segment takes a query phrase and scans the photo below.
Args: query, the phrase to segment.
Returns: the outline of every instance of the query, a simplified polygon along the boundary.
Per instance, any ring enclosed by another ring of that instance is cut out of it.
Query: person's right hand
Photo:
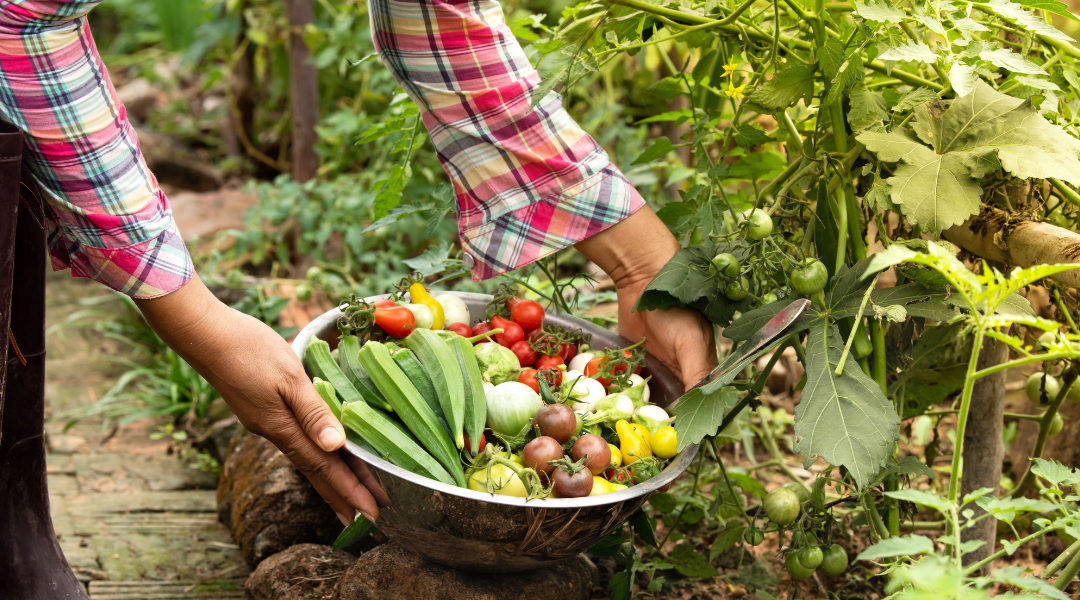
[[[311,384],[300,361],[285,340],[264,323],[224,305],[195,277],[179,290],[160,298],[136,301],[149,323],[162,338],[215,388],[248,430],[267,439],[286,455],[308,479],[346,525],[352,523],[357,510],[373,523],[378,518],[379,506],[389,505],[389,499],[362,460],[338,451],[345,443],[345,430]]]

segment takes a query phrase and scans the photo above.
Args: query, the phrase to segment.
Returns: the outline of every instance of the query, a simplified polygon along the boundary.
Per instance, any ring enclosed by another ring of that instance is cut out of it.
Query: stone
[[[218,517],[221,523],[231,530],[246,562],[253,568],[266,558],[297,544],[308,543],[331,544],[342,530],[341,522],[310,483],[277,448],[263,438],[250,434],[234,437],[225,460],[217,494]]]
[[[200,239],[209,241],[218,232],[229,230],[241,230],[245,228],[245,217],[250,208],[258,202],[257,198],[252,194],[237,190],[215,190],[217,191],[194,192],[186,191],[170,194],[169,199],[175,221],[186,240]]]
[[[357,558],[345,551],[335,551],[329,546],[313,544],[299,544],[265,559],[247,580],[244,587],[249,600],[323,600],[329,597],[340,577]]]
[[[146,122],[149,118],[151,112],[159,103],[163,95],[145,78],[137,78],[116,89],[117,98],[124,104],[128,114],[141,122]]]
[[[391,541],[365,554],[350,567],[337,583],[331,600],[518,600],[525,597],[531,600],[587,600],[599,577],[597,567],[583,554],[540,570],[505,574],[479,573],[457,570],[429,562],[403,548]]]

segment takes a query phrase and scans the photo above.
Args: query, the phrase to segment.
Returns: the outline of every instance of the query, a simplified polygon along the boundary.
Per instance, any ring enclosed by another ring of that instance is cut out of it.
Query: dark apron
[[[0,121],[0,337],[0,446],[0,600],[41,600],[86,598],[82,586],[71,571],[58,544],[50,516],[46,472],[44,431],[45,279],[47,264],[45,217],[40,197],[22,164],[22,133],[10,124]]]

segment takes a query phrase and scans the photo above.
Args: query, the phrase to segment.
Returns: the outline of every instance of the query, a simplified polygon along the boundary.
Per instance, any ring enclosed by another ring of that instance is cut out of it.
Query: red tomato
[[[503,317],[496,315],[491,319],[491,324],[494,329],[503,329],[503,333],[496,334],[495,338],[496,342],[505,347],[510,348],[516,343],[524,340],[524,331],[520,325]]]
[[[538,394],[540,393],[539,383],[538,382],[536,376],[538,372],[536,369],[526,368],[520,373],[517,381],[530,387]]]
[[[609,481],[625,485],[631,478],[626,471],[609,468],[604,472],[604,477]]]
[[[493,329],[493,328],[489,323],[482,322],[472,327],[473,336],[478,336],[487,333]]]
[[[415,328],[415,318],[413,314],[409,309],[404,307],[395,306],[393,307],[375,309],[374,314],[375,324],[389,335],[396,338],[406,338]]]
[[[577,355],[578,351],[577,346],[572,343],[563,343],[560,348],[559,356],[566,365]]]
[[[595,376],[601,369],[605,365],[610,361],[605,355],[600,355],[591,359],[587,364],[584,371],[585,376],[597,379],[600,382],[606,387],[611,385],[610,379],[598,377]],[[613,370],[613,374],[617,374],[626,370],[626,364],[617,364]],[[628,358],[632,356],[632,351],[624,351],[623,355]],[[640,374],[641,369],[640,365],[635,368],[635,374]]]
[[[373,306],[377,308],[390,308],[398,305],[389,299],[382,299],[374,302]]]
[[[532,300],[522,300],[520,299],[515,302],[510,300],[507,304],[511,312],[511,320],[517,323],[525,330],[531,330],[538,329],[542,326],[545,314],[543,308],[539,303]]]
[[[554,356],[542,355],[536,359],[536,369],[549,368],[558,369],[559,366],[565,364],[559,356]]]
[[[554,383],[556,386],[561,385],[562,381],[562,377],[563,371],[556,368],[550,367],[540,367],[540,370],[553,372],[555,375],[555,379]]]
[[[528,342],[524,340],[515,343],[509,348],[517,357],[521,367],[531,367],[537,361],[537,353],[530,347]]]
[[[471,338],[474,334],[471,328],[463,323],[454,323],[446,326],[446,330],[451,331],[458,334],[463,337],[467,338]]]
[[[483,452],[486,445],[486,435],[481,434],[478,445],[477,455]],[[464,446],[466,450],[471,449],[471,443],[468,435],[463,432],[464,442]]]

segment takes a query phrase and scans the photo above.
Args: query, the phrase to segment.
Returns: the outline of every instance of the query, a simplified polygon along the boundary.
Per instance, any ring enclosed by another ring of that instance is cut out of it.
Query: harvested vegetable
[[[468,307],[463,300],[456,296],[451,294],[442,294],[434,298],[442,307],[444,315],[446,328],[449,329],[449,325],[458,324],[468,326],[471,322],[470,312]]]
[[[451,429],[451,435],[458,449],[462,449],[464,445],[463,433],[464,429],[465,397],[463,372],[455,359],[448,343],[444,338],[430,330],[417,330],[404,341],[408,347],[415,352],[418,359],[425,369],[432,382],[444,415]]]
[[[496,386],[486,394],[487,412],[487,425],[494,433],[506,436],[516,436],[522,433],[530,424],[532,419],[544,405],[539,395],[526,385],[516,382],[506,382]]]

